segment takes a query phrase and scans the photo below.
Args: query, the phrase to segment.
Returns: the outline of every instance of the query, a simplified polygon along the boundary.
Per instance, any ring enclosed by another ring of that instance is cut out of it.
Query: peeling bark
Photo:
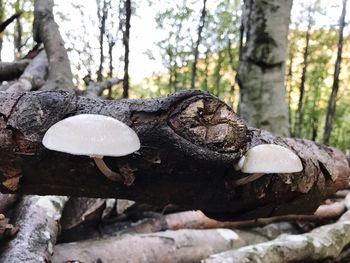
[[[267,217],[295,213],[312,213],[325,197],[348,184],[349,167],[345,157],[340,151],[308,141],[276,137],[267,132],[246,127],[236,114],[225,104],[209,94],[198,91],[189,90],[158,99],[105,101],[73,96],[69,93],[61,91],[56,92],[0,93],[0,169],[1,191],[13,193],[70,195],[92,197],[117,197],[162,206],[169,204],[177,205],[184,209],[201,209],[212,218],[228,219]],[[112,170],[122,172],[126,164],[130,167],[135,178],[135,184],[129,187],[110,181],[101,174],[89,157],[71,155],[47,150],[41,144],[42,137],[48,128],[58,121],[69,116],[84,113],[92,113],[111,116],[127,124],[136,131],[141,141],[141,149],[136,153],[125,157],[115,158],[105,157],[105,161]],[[247,175],[233,169],[239,159],[249,148],[263,143],[277,144],[291,149],[301,158],[304,169],[301,173],[290,174],[266,175],[248,184],[239,186],[235,185],[236,180]]]

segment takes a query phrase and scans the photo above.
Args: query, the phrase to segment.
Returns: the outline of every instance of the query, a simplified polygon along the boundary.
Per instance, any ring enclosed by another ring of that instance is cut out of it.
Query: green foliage
[[[291,130],[294,130],[303,63],[306,29],[309,21],[307,16],[311,14],[312,27],[305,84],[305,94],[303,104],[303,119],[301,137],[322,142],[327,103],[331,92],[338,37],[336,22],[325,24],[322,20],[326,17],[328,9],[322,6],[323,0],[311,0],[305,3],[294,2],[295,9],[289,36],[289,51],[286,63],[286,88],[290,109]],[[166,8],[161,8],[154,18],[161,38],[156,44],[159,50],[164,70],[136,84],[131,76],[130,96],[140,98],[160,96],[190,87],[191,79],[191,67],[193,60],[193,49],[197,36],[196,32],[203,0],[164,1]],[[216,95],[235,108],[237,104],[238,86],[235,80],[239,57],[241,1],[237,0],[207,1],[207,15],[202,34],[203,38],[199,48],[199,59],[197,65],[196,87]],[[89,72],[96,72],[98,65],[98,22],[96,10],[89,10],[84,4],[68,2],[68,7],[73,10],[76,17],[71,18],[66,14],[67,9],[55,9],[56,20],[60,24],[66,24],[60,29],[69,27],[69,31],[60,30],[66,42],[76,79],[80,79]],[[350,47],[349,36],[345,36],[340,81],[340,86],[331,144],[343,149],[350,148],[350,113],[348,103],[350,99],[350,92],[346,84],[350,82]],[[109,50],[107,45],[115,43],[112,74],[117,77],[123,63],[122,48],[122,36],[120,30],[120,21],[124,18],[120,15],[119,2],[111,0],[100,1],[110,6],[107,20],[105,42],[105,50]],[[33,15],[33,1],[16,0],[0,1],[3,5],[0,11],[4,19],[19,11],[23,11],[20,22],[23,30],[21,41],[23,47],[19,56],[26,53],[33,45],[31,34]],[[13,23],[5,33],[4,40],[13,43],[18,33]],[[110,58],[106,56],[104,77],[107,78]],[[121,88],[114,88],[113,98],[121,98]],[[155,50],[146,50],[150,59],[155,57]],[[134,1],[133,3],[134,13],[142,1]],[[158,5],[158,1],[148,0],[150,6]],[[79,21],[84,26],[78,26],[71,21]],[[341,3],[337,1],[331,8]],[[133,35],[133,26],[130,33]],[[82,85],[80,80],[77,85]]]
[[[232,93],[238,60],[239,24],[240,2],[236,0],[222,0],[216,2],[215,5],[207,7],[207,16],[205,25],[203,31],[203,40],[199,48],[199,60],[197,64],[197,70],[196,87],[210,92],[232,104]],[[161,53],[164,67],[169,71],[161,77],[156,75],[147,81],[155,85],[160,90],[158,94],[173,92],[190,87],[191,71],[193,56],[192,52],[196,35],[193,25],[198,23],[200,5],[202,1],[193,1],[190,6],[188,1],[184,1],[168,8],[157,15],[156,20],[158,28],[166,32],[164,39],[157,43]]]

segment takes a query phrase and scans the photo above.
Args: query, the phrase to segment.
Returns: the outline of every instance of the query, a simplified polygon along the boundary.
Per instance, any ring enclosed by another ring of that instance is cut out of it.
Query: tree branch
[[[73,96],[66,92],[0,93],[0,169],[1,191],[13,193],[73,195],[91,197],[117,197],[161,206],[171,203],[185,209],[201,209],[210,217],[227,220],[266,217],[288,214],[305,214],[314,212],[324,198],[342,188],[348,184],[349,168],[345,156],[338,150],[320,145],[310,141],[276,137],[267,132],[246,127],[237,115],[225,104],[211,95],[199,91],[189,90],[162,98],[154,99],[105,101]],[[104,158],[113,170],[121,172],[128,166],[136,179],[134,185],[129,187],[110,181],[100,173],[89,157],[71,155],[47,150],[41,144],[42,137],[48,128],[58,121],[69,116],[84,113],[91,113],[111,116],[125,123],[134,129],[140,138],[142,147],[137,153],[122,158]],[[291,174],[267,174],[255,181],[238,187],[235,182],[246,175],[234,168],[242,154],[252,147],[264,143],[276,144],[289,148],[299,156],[303,164],[303,172]]]
[[[22,14],[22,12],[18,12],[20,13],[17,13],[13,15],[9,18],[0,24],[0,33],[2,33],[6,28],[9,24],[10,24]]]
[[[21,60],[13,62],[0,62],[0,81],[12,80],[19,77],[23,72],[26,68],[27,66],[30,62],[30,60],[26,59],[22,59],[24,60]]]
[[[54,4],[52,0],[36,0],[34,3],[34,19],[33,30],[34,40],[40,43],[44,43],[45,50],[49,60],[49,71],[47,80],[45,86],[41,89],[46,90],[73,89],[72,74],[70,64],[63,40],[58,29],[58,26],[54,20],[52,10]]]

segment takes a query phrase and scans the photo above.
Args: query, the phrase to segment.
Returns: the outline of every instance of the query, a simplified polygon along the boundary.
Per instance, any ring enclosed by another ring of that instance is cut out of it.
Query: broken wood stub
[[[211,150],[225,153],[243,151],[248,140],[247,133],[247,127],[239,117],[225,104],[214,97],[202,96],[196,96],[195,98],[191,98],[186,100],[177,106],[170,115],[169,122],[174,131],[182,137],[199,146],[208,148]]]

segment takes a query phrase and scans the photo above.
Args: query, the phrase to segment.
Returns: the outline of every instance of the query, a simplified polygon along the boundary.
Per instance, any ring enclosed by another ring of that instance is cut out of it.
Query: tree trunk
[[[235,99],[235,87],[236,83],[237,69],[235,66],[234,55],[233,56],[232,44],[230,38],[228,38],[227,49],[228,47],[229,63],[232,70],[235,74],[236,75],[232,78],[230,86],[230,97],[231,107],[234,103]]]
[[[23,29],[21,21],[21,17],[19,16],[16,20],[14,36],[14,48],[15,48],[14,52],[15,58],[19,58],[22,57],[22,39]],[[17,13],[21,13],[20,4],[20,0],[17,0],[15,4],[15,12]]]
[[[191,84],[191,89],[195,89],[195,85],[197,69],[197,65],[199,53],[199,46],[201,42],[202,38],[202,32],[205,24],[206,12],[206,1],[208,0],[203,0],[203,6],[201,14],[198,29],[197,33],[198,32],[196,44],[194,50],[194,59],[192,65]]]
[[[204,78],[203,89],[206,91],[208,91],[209,87],[208,86],[209,70],[209,55],[211,54],[209,50],[209,48],[208,48],[205,53],[205,59],[204,61],[205,65],[204,74]]]
[[[290,52],[289,57],[289,65],[288,72],[286,80],[286,87],[288,83],[288,104],[289,128],[289,132],[292,137],[295,137],[294,134],[292,127],[293,127],[292,118],[292,107],[291,109],[292,101],[292,97],[293,87],[292,83],[293,77],[293,65],[294,59],[293,50],[291,47],[289,51]]]
[[[0,93],[0,169],[1,191],[10,193],[70,195],[92,197],[117,197],[162,206],[170,203],[178,206],[182,209],[200,209],[213,218],[230,219],[265,217],[293,213],[309,213],[314,211],[326,196],[347,185],[349,169],[345,156],[337,150],[318,145],[313,142],[276,137],[267,132],[246,127],[236,114],[226,105],[215,97],[199,91],[189,90],[157,99],[104,101],[74,96],[62,91],[48,92],[13,93]],[[134,185],[129,187],[109,180],[96,168],[91,158],[84,156],[78,156],[47,150],[41,145],[42,138],[47,129],[58,121],[69,116],[84,113],[102,114],[116,118],[133,128],[140,138],[142,147],[136,154],[118,158],[105,158],[106,163],[111,169],[136,178]],[[301,158],[304,168],[302,172],[291,174],[267,174],[255,181],[242,185],[237,185],[237,180],[248,176],[233,168],[240,158],[248,149],[263,143],[277,144],[291,149]]]
[[[123,88],[123,98],[128,98],[129,96],[129,50],[130,30],[131,10],[131,0],[124,0],[125,20],[125,30],[123,33],[123,42],[125,50],[124,53],[124,69]]]
[[[100,4],[100,1],[97,1],[97,12],[99,23],[99,39],[100,53],[100,57],[99,68],[97,72],[97,81],[102,81],[103,77],[102,73],[103,69],[104,57],[104,40],[105,32],[106,22],[108,11],[107,5],[106,1],[103,1],[103,5],[101,8]],[[102,16],[101,14],[101,10],[102,8]]]
[[[4,19],[5,13],[4,15],[5,10],[3,0],[0,0],[0,24],[2,24]],[[2,57],[1,55],[3,43],[3,34],[0,34],[0,62],[2,61]]]
[[[64,46],[64,42],[60,34],[56,23],[52,14],[52,10],[54,5],[53,1],[35,0],[34,5],[34,19],[33,30],[34,40],[39,43],[43,43],[47,54],[49,58],[49,70],[46,82],[42,90],[57,90],[61,89],[70,90],[73,88],[72,75],[70,64],[66,50]]]
[[[109,60],[109,78],[113,78],[113,68],[114,70],[113,63],[113,49],[115,45],[116,42],[112,39],[114,37],[110,36],[109,37],[108,44],[109,50],[108,48]],[[108,99],[112,99],[112,87],[114,86],[109,86],[108,89],[108,93],[107,97]]]
[[[305,88],[306,76],[308,64],[309,49],[309,45],[311,33],[312,19],[312,9],[310,5],[308,12],[308,25],[306,33],[305,42],[305,46],[303,56],[303,66],[300,85],[299,94],[298,107],[295,122],[295,127],[294,136],[297,137],[302,137],[303,117],[304,114],[303,109],[304,98]]]
[[[240,57],[238,75],[238,82],[240,89],[239,114],[247,121],[249,125],[259,128],[266,129],[278,135],[288,135],[288,108],[285,100],[284,75],[285,68],[284,63],[286,57],[288,29],[292,4],[292,0],[275,0],[271,1],[255,0],[246,0],[244,5],[243,20],[243,31],[242,48],[240,51]]]
[[[325,125],[324,131],[323,142],[325,144],[329,144],[333,123],[333,121],[336,109],[336,103],[337,95],[339,87],[339,78],[341,67],[342,54],[343,44],[343,33],[345,25],[346,9],[347,0],[343,0],[343,4],[342,11],[339,22],[339,28],[338,49],[337,56],[335,64],[334,75],[331,95],[329,99],[327,110]]]
[[[223,50],[219,50],[221,51],[218,51],[218,61],[217,59],[214,75],[214,81],[215,95],[219,97],[220,95],[220,90],[221,74],[221,70],[224,57],[223,56]]]

